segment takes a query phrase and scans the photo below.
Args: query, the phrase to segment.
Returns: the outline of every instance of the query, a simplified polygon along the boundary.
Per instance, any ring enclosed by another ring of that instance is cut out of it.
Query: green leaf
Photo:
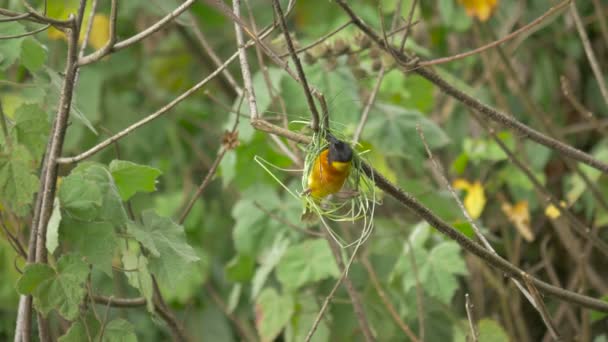
[[[336,125],[331,127],[341,127],[342,131],[347,131],[349,127],[354,129],[359,119],[362,106],[359,94],[358,81],[353,75],[348,66],[340,64],[329,73],[321,63],[317,63],[313,65],[304,65],[304,71],[307,76],[309,83],[314,85],[319,91],[323,93],[328,105],[331,119]],[[282,81],[282,89],[281,93],[283,98],[289,100],[285,102],[287,111],[294,119],[303,120],[309,120],[310,116],[308,107],[302,87],[296,81],[289,77],[285,77]]]
[[[41,283],[55,276],[55,272],[49,265],[43,264],[30,264],[25,267],[22,277],[18,281],[16,286],[17,290],[20,294],[27,295],[31,295]]]
[[[21,61],[24,66],[32,72],[38,71],[45,63],[47,58],[47,52],[45,48],[36,40],[28,36],[22,43],[21,48]]]
[[[34,157],[35,160],[40,160],[44,151],[49,130],[48,115],[37,105],[21,105],[15,112],[15,133],[17,142],[27,147]]]
[[[262,289],[270,274],[276,267],[287,250],[289,246],[289,239],[285,238],[281,235],[277,235],[271,248],[262,255],[261,262],[261,266],[256,271],[252,281],[251,298],[256,298]]]
[[[23,38],[16,38],[12,39],[3,39],[0,43],[0,70],[5,70],[9,67],[16,61],[19,56],[20,52],[20,47],[23,41]],[[0,26],[0,36],[10,36],[20,34],[26,31],[23,25],[15,21],[10,22],[3,22]]]
[[[106,324],[103,330],[103,338],[100,339],[101,331],[99,322],[92,318],[87,319],[83,319],[73,322],[66,334],[62,336],[57,340],[60,342],[76,342],[87,341],[93,338],[94,341],[113,342],[132,342],[137,340],[132,324],[122,319],[114,319]]]
[[[103,337],[102,341],[107,342],[136,342],[137,338],[134,332],[134,328],[132,324],[127,321],[123,319],[114,319],[107,324],[105,328]]]
[[[118,240],[115,234],[112,224],[108,222],[92,222],[80,221],[72,219],[64,219],[61,224],[60,229],[61,241],[69,246],[69,250],[75,252],[79,255],[84,256],[86,261],[102,271],[112,278],[112,259],[115,251],[118,245]]]
[[[478,322],[478,340],[486,342],[507,342],[510,340],[507,334],[499,323],[491,319],[483,319]]]
[[[89,336],[87,332],[93,329],[89,326],[85,327],[85,325],[79,319],[78,321],[74,321],[68,330],[63,336],[59,337],[58,342],[76,342],[85,341],[89,340]],[[94,329],[96,330],[99,328],[97,327]]]
[[[47,265],[41,264],[33,264],[26,267],[23,275],[18,282],[17,287],[21,294],[32,294],[34,297],[34,303],[39,311],[46,316],[52,309],[56,309],[65,319],[73,320],[78,317],[80,304],[84,298],[86,292],[83,285],[89,273],[88,267],[86,263],[74,255],[64,255],[58,261],[56,270]]]
[[[430,295],[440,300],[444,303],[448,304],[458,287],[457,275],[466,275],[467,271],[466,266],[460,252],[460,248],[458,244],[450,241],[451,242],[442,242],[434,247],[423,261],[422,267],[419,268],[419,276],[425,290]]]
[[[280,296],[273,288],[265,288],[257,299],[255,306],[255,321],[258,334],[262,342],[269,342],[274,340],[288,323],[294,311],[294,304],[293,299],[287,295]]]
[[[33,200],[33,196],[39,188],[38,178],[33,173],[35,166],[32,161],[30,154],[24,146],[20,145],[14,145],[8,154],[0,153],[0,199],[5,207],[9,207],[19,216],[24,216],[29,212],[29,207]]]
[[[187,243],[185,234],[182,227],[168,218],[158,216],[153,210],[146,210],[142,212],[142,220],[143,224],[131,223],[127,225],[128,232],[134,236],[151,254],[149,261],[149,268],[151,272],[158,276],[161,283],[172,289],[188,269],[188,264],[200,260],[194,250]]]
[[[126,201],[130,198],[137,192],[151,192],[156,191],[156,179],[162,172],[158,169],[143,165],[139,165],[129,161],[113,160],[110,164],[110,171],[123,201]]]
[[[138,246],[130,243],[128,248],[123,248],[122,253],[122,263],[124,268],[131,271],[125,273],[129,284],[138,290],[145,299],[146,297],[147,308],[149,312],[154,312],[153,295],[153,284],[151,275],[148,269],[148,259],[140,253]]]
[[[287,288],[292,289],[296,289],[308,283],[313,283],[326,278],[331,277],[337,278],[340,273],[336,264],[334,258],[327,241],[323,239],[316,239],[312,240],[307,240],[297,245],[290,247],[278,264],[276,273],[279,281]]]
[[[50,254],[54,253],[59,244],[59,226],[62,218],[61,216],[60,203],[58,198],[55,198],[53,206],[53,210],[47,227],[46,246],[47,249]]]
[[[238,254],[226,265],[225,270],[227,279],[233,282],[247,282],[252,278],[254,273],[255,261],[251,256]]]
[[[463,142],[463,151],[471,161],[477,162],[482,160],[497,161],[507,159],[507,155],[493,139],[477,139],[465,138]],[[513,136],[510,132],[500,132],[497,136],[511,151],[515,147],[515,143]]]
[[[77,219],[89,221],[97,218],[101,207],[103,198],[100,188],[96,182],[90,179],[85,178],[83,174],[72,173],[62,181],[59,191],[59,197],[61,204],[66,216]]]
[[[120,226],[124,224],[128,221],[127,215],[117,188],[109,171],[101,164],[89,162],[85,162],[80,164],[72,171],[71,175],[79,175],[86,180],[94,183],[98,186],[102,196],[102,204],[98,214],[95,220],[102,221],[106,221],[110,222],[115,226]]]
[[[318,314],[319,310],[319,304],[312,294],[298,297],[295,307],[295,311],[293,316],[286,328],[285,339],[288,342],[304,341]],[[330,333],[329,322],[333,322],[328,316],[329,312],[326,312],[324,318],[320,323],[311,340],[314,342],[321,342],[330,341]]]
[[[472,23],[472,19],[468,16],[466,14],[462,6],[457,5],[455,1],[449,0],[440,0],[438,5],[440,10],[441,17],[444,24],[448,27],[453,29],[457,31],[465,31],[469,29]]]
[[[289,222],[295,225],[300,224],[300,217],[302,209],[300,201],[297,200],[285,193],[280,197],[275,188],[263,184],[259,184],[249,188],[242,193],[241,200],[237,202],[232,211],[232,216],[236,221],[233,232],[233,237],[236,250],[240,253],[255,256],[259,255],[264,250],[271,247],[275,243],[276,237],[289,230],[283,222]],[[268,213],[272,213],[273,218]]]
[[[371,142],[386,155],[406,157],[410,156],[414,148],[420,153],[425,149],[416,129],[418,124],[423,131],[426,141],[431,149],[443,147],[449,142],[449,138],[440,127],[417,111],[403,108],[387,104],[377,104],[370,115],[368,123],[364,132],[364,137]]]

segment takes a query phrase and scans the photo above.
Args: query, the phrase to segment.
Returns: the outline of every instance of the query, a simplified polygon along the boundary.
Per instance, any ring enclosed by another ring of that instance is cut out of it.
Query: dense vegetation
[[[85,341],[237,341],[374,341],[547,341],[554,340],[607,341],[608,176],[608,91],[608,4],[601,1],[395,0],[373,1],[269,0],[233,1],[24,1],[0,1],[0,340]],[[352,143],[362,158],[351,173],[374,190],[346,187],[355,198],[374,196],[374,207],[363,215],[374,224],[370,236],[364,220],[302,222],[302,173],[312,149],[306,145],[326,131],[325,116],[333,133]],[[364,243],[344,246],[364,236]]]

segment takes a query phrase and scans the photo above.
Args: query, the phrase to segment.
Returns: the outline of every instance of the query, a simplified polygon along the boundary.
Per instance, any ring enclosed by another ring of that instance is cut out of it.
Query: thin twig
[[[0,100],[0,124],[2,131],[4,139],[8,148],[10,149],[12,145],[12,139],[9,134],[6,121],[6,117],[4,112],[1,99]]]
[[[605,79],[603,73],[593,50],[587,34],[585,29],[581,21],[581,19],[575,3],[573,1],[570,5],[570,12],[575,23],[576,27],[584,48],[585,53],[588,59],[597,82],[604,101],[608,107],[608,89],[606,88]]]
[[[177,320],[173,314],[167,306],[165,302],[159,287],[155,276],[152,276],[153,290],[154,299],[155,305],[155,309],[161,318],[165,321],[171,332],[174,341],[185,342],[189,341],[188,337],[181,323]]]
[[[342,280],[345,286],[351,300],[355,314],[364,337],[367,342],[377,341],[376,340],[372,333],[367,316],[362,304],[359,294],[354,287],[351,280],[348,277],[348,271],[355,257],[360,244],[357,244],[357,248],[355,248],[351,257],[345,264],[342,258],[339,245],[331,236],[327,230],[324,230],[325,238],[329,245],[339,269],[343,272],[344,276]]]
[[[233,322],[235,326],[237,331],[243,340],[253,342],[258,341],[255,337],[250,331],[251,329],[247,326],[246,322],[241,321],[238,316],[231,312],[226,304],[210,282],[209,281],[205,284],[205,288],[210,295],[212,299],[224,314]]]
[[[217,69],[201,81],[152,114],[124,129],[118,133],[77,156],[71,157],[65,157],[58,160],[59,164],[68,164],[78,162],[91,156],[97,153],[118,140],[126,136],[138,128],[145,125],[163,115],[168,113],[172,108],[204,86],[215,77],[235,59],[239,53],[235,53],[228,59],[224,63],[221,67]]]
[[[409,256],[409,260],[412,271],[414,275],[416,294],[417,318],[418,322],[419,334],[421,341],[425,341],[425,319],[424,296],[424,290],[422,287],[420,280],[418,266],[412,244],[410,238],[405,241],[408,245],[410,251]]]
[[[27,18],[32,14],[28,13],[25,13],[21,14],[15,13],[12,15],[5,14],[7,10],[0,8],[0,15],[8,16],[8,18],[4,18],[0,19],[0,23],[6,22],[10,22],[22,20]]]
[[[110,53],[115,48],[116,40],[117,40],[116,33],[117,11],[118,3],[117,5],[117,0],[112,0],[111,5],[109,25],[109,38],[107,42],[98,50],[84,57],[82,55],[86,46],[84,43],[78,62],[79,66],[93,63],[99,60],[103,57]]]
[[[143,31],[136,34],[129,38],[112,45],[107,48],[105,47],[82,58],[79,63],[81,66],[92,63],[110,53],[115,52],[130,46],[146,38],[152,34],[160,30],[191,7],[194,4],[195,0],[187,0],[160,20],[147,28]]]
[[[109,299],[108,303],[106,304],[106,308],[103,320],[101,323],[101,326],[99,336],[99,341],[103,341],[103,336],[105,332],[106,324],[107,324],[108,316],[113,299],[113,297],[112,295]]]
[[[4,36],[0,36],[0,40],[7,40],[12,39],[25,37],[37,34],[38,33],[47,30],[51,25],[52,24],[47,24],[42,27],[38,29],[28,32],[19,34]]]
[[[309,110],[311,111],[311,127],[314,132],[319,131],[319,113],[316,107],[306,76],[296,51],[295,50],[290,34],[288,30],[283,11],[278,0],[273,0],[273,7],[277,16],[285,38],[287,46],[294,64],[300,81],[304,90]],[[325,128],[328,129],[327,122]]]
[[[193,15],[190,15],[191,21],[191,26],[194,32],[196,38],[200,45],[215,65],[216,69],[222,66],[222,61],[214,50],[211,45],[206,38]],[[234,89],[238,96],[242,95],[242,90],[237,82],[228,69],[222,70],[222,75]]]
[[[369,113],[375,101],[377,95],[379,91],[385,74],[385,69],[386,71],[384,64],[380,69],[373,89],[369,97],[361,116],[361,118],[353,136],[352,143],[353,146],[356,146],[360,138],[368,118]]]
[[[98,0],[92,0],[92,4],[89,6],[91,7],[88,19],[88,21],[84,36],[78,56],[79,58],[83,57],[90,38],[90,33],[91,35],[95,15],[97,10]]]
[[[473,311],[473,306],[471,302],[470,301],[470,297],[468,293],[466,293],[465,296],[465,309],[467,314],[467,318],[469,323],[469,327],[471,334],[471,339],[473,342],[477,342],[478,340],[478,334],[475,326],[472,309]]]
[[[410,9],[408,16],[408,20],[406,26],[406,30],[401,41],[400,46],[400,52],[402,52],[403,53],[406,41],[410,33],[413,16],[416,8],[417,0],[413,0]]]
[[[51,18],[46,16],[46,13],[42,14],[38,13],[29,3],[27,0],[21,0],[22,3],[27,10],[30,15],[26,18],[30,19],[34,19],[38,22],[52,25],[56,27],[63,28],[70,28],[72,25],[72,20],[69,19],[65,20],[59,20]],[[10,11],[6,11],[5,13],[10,13]],[[45,10],[44,12],[46,12],[46,8]]]
[[[259,116],[257,108],[257,103],[254,89],[252,83],[251,73],[244,44],[243,32],[241,27],[237,22],[234,25],[238,48],[238,54],[241,67],[241,71],[248,101],[250,112],[251,120],[255,121]],[[240,0],[233,0],[233,11],[236,18],[240,18]]]
[[[593,123],[598,126],[597,123],[597,119],[595,119],[594,114],[589,110],[576,98],[572,92],[571,88],[568,81],[566,77],[562,75],[560,78],[562,92],[563,94],[573,107],[583,118],[593,120]],[[595,128],[600,128],[599,126]]]
[[[542,319],[552,336],[555,341],[560,341],[561,339],[557,330],[555,324],[551,318],[546,307],[543,302],[541,296],[536,287],[529,279],[529,275],[523,276],[523,281],[528,289],[529,293],[531,293],[535,300],[535,301],[539,306],[537,309],[541,315]]]
[[[140,307],[146,305],[146,298],[142,297],[134,298],[122,298],[110,297],[99,295],[93,295],[93,300],[98,304],[108,305],[109,306],[119,308],[135,308]]]
[[[608,46],[608,25],[607,23],[605,14],[603,14],[603,7],[600,1],[601,0],[593,0],[594,9],[595,11],[595,15],[599,24],[602,35],[604,40],[605,46]]]
[[[367,256],[363,256],[361,259],[361,262],[365,268],[374,287],[378,295],[389,313],[391,317],[400,328],[409,338],[413,342],[419,342],[420,340],[412,331],[406,323],[402,320],[393,304],[391,302],[383,289],[381,284],[375,271]]]
[[[335,29],[317,39],[313,42],[307,45],[296,50],[297,55],[298,54],[308,50],[324,42],[347,27],[353,22],[349,20]],[[284,58],[290,56],[290,52],[289,52],[279,55],[279,57]]]
[[[207,173],[204,179],[193,196],[192,197],[186,207],[185,207],[178,220],[178,222],[181,226],[185,220],[196,202],[202,194],[211,180],[215,174],[218,167],[225,154],[229,149],[228,147],[222,146],[216,157],[216,158]]]
[[[451,62],[457,60],[465,58],[482,52],[493,47],[500,45],[537,26],[570,3],[573,0],[565,0],[560,3],[552,7],[542,15],[528,24],[516,30],[502,38],[480,47],[470,51],[447,57],[440,58],[419,62],[417,66],[424,67]]]
[[[271,211],[265,208],[260,204],[256,201],[253,202],[254,206],[255,206],[269,217],[274,220],[287,226],[288,227],[305,234],[322,238],[323,234],[318,232],[303,228],[294,224],[283,218],[275,214]]]

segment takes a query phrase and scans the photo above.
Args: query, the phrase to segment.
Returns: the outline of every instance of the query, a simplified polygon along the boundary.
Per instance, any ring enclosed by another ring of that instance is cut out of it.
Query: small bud
[[[311,65],[309,64],[314,64],[316,62],[316,58],[310,53],[307,50],[304,54],[303,58],[305,63]]]
[[[342,39],[338,39],[336,40],[335,41],[333,47],[336,54],[338,55],[342,55],[350,51],[350,46]]]
[[[382,65],[382,61],[379,59],[374,59],[372,65],[372,70],[375,71],[379,71],[381,69]]]
[[[355,35],[355,40],[358,46],[364,49],[369,48],[371,45],[371,40],[364,34],[360,34],[362,33]]]
[[[356,54],[349,54],[347,60],[347,65],[352,66],[356,66],[359,64],[359,60]]]
[[[369,54],[370,58],[374,59],[378,59],[380,57],[381,53],[381,51],[377,48],[372,48],[371,50],[370,48]]]

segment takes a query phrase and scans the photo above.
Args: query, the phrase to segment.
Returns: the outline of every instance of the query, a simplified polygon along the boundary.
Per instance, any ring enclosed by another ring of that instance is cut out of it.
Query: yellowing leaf
[[[93,16],[93,21],[89,38],[89,45],[95,49],[98,49],[104,46],[109,39],[109,18],[105,15],[101,14],[97,14]],[[62,4],[59,2],[49,9],[49,16],[60,20],[64,20],[68,18],[70,14],[76,13],[78,8],[78,1],[68,1]],[[82,29],[80,33],[79,42],[82,43],[88,26],[91,8],[89,2],[85,9],[84,19],[82,25]],[[49,39],[54,40],[66,39],[65,33],[52,27],[47,30]]]
[[[89,40],[89,44],[96,50],[101,48],[107,43],[110,38],[109,33],[109,19],[106,15],[100,14],[96,14],[94,17]],[[80,40],[84,40],[84,34],[81,34]]]
[[[471,184],[468,190],[464,201],[464,205],[467,211],[472,219],[476,219],[480,217],[486,203],[486,199],[484,190],[482,184],[478,181],[474,182],[476,183]]]
[[[471,185],[467,180],[463,179],[456,179],[455,181],[454,179],[452,186],[456,189],[460,190],[464,190],[468,191],[470,189]]]
[[[459,0],[460,4],[463,5],[468,16],[477,18],[483,22],[489,19],[489,18],[496,7],[499,0]]]
[[[526,241],[530,242],[535,240],[534,235],[530,228],[530,215],[527,201],[521,201],[512,206],[508,203],[503,203],[501,208],[509,220],[509,221],[513,223],[518,231]]]
[[[562,215],[561,214],[557,207],[556,207],[552,204],[546,207],[545,214],[548,217],[552,219],[556,219],[560,217]],[[566,203],[564,201],[560,201],[560,204],[562,208],[565,207]]]

